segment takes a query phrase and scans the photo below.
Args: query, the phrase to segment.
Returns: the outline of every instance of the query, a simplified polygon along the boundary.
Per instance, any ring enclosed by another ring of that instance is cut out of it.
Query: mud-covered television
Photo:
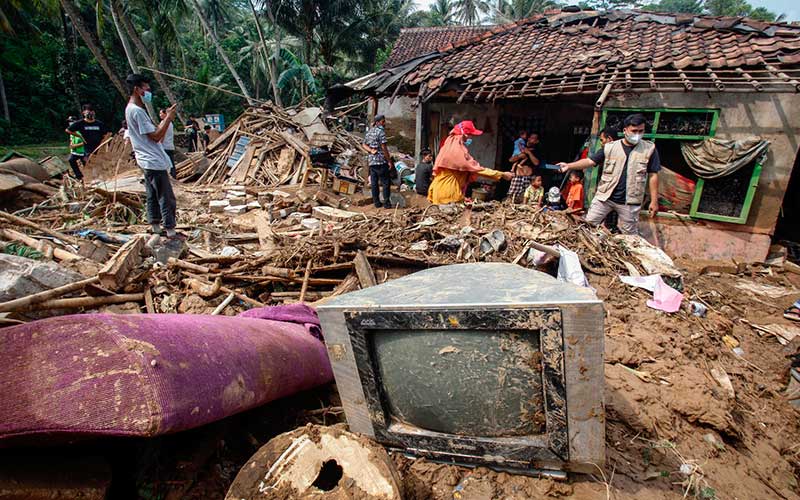
[[[349,428],[395,449],[434,460],[532,472],[595,472],[605,461],[605,416],[603,402],[603,305],[591,289],[560,282],[551,276],[513,264],[481,263],[437,267],[335,298],[317,308]]]

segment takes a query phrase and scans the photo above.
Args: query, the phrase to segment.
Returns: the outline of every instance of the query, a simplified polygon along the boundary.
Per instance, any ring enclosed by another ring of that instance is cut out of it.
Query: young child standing
[[[564,192],[564,197],[566,201],[566,208],[568,213],[575,214],[583,213],[584,209],[584,190],[581,173],[578,171],[571,171],[569,175],[569,180]]]
[[[86,163],[85,158],[86,151],[85,150],[86,142],[81,133],[80,132],[76,132],[70,135],[70,153],[68,161],[72,169],[74,175],[76,179],[83,181],[83,175],[78,164],[80,162],[84,167]],[[77,117],[71,116],[68,118],[69,126],[78,121]]]
[[[530,184],[526,189],[524,193],[524,203],[528,205],[532,205],[536,207],[542,206],[544,198],[544,191],[542,183],[542,178],[539,174],[531,178]]]

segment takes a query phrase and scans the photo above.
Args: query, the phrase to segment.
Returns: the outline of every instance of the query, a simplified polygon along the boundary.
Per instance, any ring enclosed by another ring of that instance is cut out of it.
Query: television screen
[[[488,334],[483,330],[430,330],[423,333],[413,330],[388,330],[371,335],[380,385],[391,417],[398,421],[428,430],[459,435],[492,437],[533,435],[543,433],[545,428],[539,332],[534,330],[499,331]]]
[[[604,413],[602,401],[603,367],[603,309],[592,290],[560,282],[545,274],[506,263],[457,264],[428,270],[336,298],[318,308],[336,380],[351,430],[370,436],[388,446],[438,460],[530,470],[572,470],[585,472],[604,462]]]

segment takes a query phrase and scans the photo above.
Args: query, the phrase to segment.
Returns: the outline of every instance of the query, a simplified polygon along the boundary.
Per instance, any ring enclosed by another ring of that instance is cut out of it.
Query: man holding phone
[[[172,164],[161,143],[167,133],[176,113],[177,104],[166,109],[163,119],[157,126],[153,123],[145,109],[145,103],[153,101],[149,78],[140,74],[130,74],[126,80],[131,95],[125,113],[131,143],[138,166],[143,169],[146,189],[146,202],[148,218],[153,234],[148,244],[152,246],[158,242],[162,233],[162,224],[166,234],[168,247],[182,247],[183,239],[176,231],[176,202],[169,175]]]

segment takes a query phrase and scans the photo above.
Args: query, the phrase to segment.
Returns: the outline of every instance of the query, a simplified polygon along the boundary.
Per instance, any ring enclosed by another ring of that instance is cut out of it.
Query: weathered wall
[[[765,162],[748,219],[747,224],[718,224],[729,230],[768,234],[772,233],[779,214],[781,203],[788,184],[800,140],[800,94],[716,93],[655,93],[615,97],[606,103],[606,107],[635,107],[720,108],[720,118],[716,131],[716,137],[724,139],[741,139],[754,136],[769,140],[771,144],[768,156]]]
[[[492,104],[486,104],[435,102],[428,105],[428,112],[441,112],[441,120],[443,124],[449,124],[445,127],[449,130],[453,124],[466,120],[472,120],[477,128],[485,132],[480,136],[473,137],[473,142],[468,148],[473,158],[483,166],[489,168],[495,168],[498,144],[498,118],[499,114],[498,107]]]
[[[746,224],[730,224],[697,219],[691,222],[660,217],[653,221],[643,217],[640,227],[644,236],[673,255],[718,259],[736,259],[740,261],[762,261],[766,256],[788,185],[800,142],[800,96],[796,94],[716,93],[665,93],[616,96],[606,103],[606,107],[693,108],[720,108],[720,117],[715,136],[724,139],[741,139],[754,136],[769,140],[771,144],[759,181]]]
[[[377,114],[383,114],[386,118],[386,132],[389,139],[390,146],[395,146],[402,152],[414,155],[414,148],[416,128],[416,110],[413,105],[414,103],[414,98],[403,96],[398,96],[390,103],[390,98],[383,98],[378,101]]]

